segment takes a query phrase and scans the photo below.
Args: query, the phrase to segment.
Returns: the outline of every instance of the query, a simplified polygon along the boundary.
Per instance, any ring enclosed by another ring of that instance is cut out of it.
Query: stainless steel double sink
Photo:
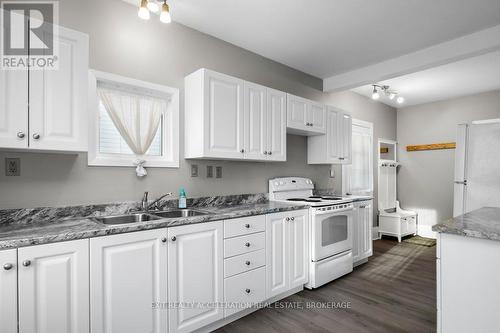
[[[210,215],[212,213],[200,210],[188,209],[176,209],[174,210],[156,211],[144,212],[140,212],[114,216],[108,216],[96,218],[97,221],[103,224],[112,225],[133,223],[151,221],[166,218],[195,217],[194,216]]]

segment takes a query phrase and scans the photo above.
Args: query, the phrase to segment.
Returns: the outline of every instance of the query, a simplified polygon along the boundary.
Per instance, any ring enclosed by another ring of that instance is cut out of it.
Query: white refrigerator
[[[453,215],[455,217],[482,207],[500,207],[500,119],[492,119],[494,120],[477,121],[467,124],[458,124],[457,142],[455,161],[454,190],[454,210]]]

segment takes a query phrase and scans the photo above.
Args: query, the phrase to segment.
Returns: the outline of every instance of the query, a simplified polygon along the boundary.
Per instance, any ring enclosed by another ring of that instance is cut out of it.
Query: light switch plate
[[[216,166],[216,178],[222,178],[222,166]]]
[[[20,176],[20,158],[5,158],[5,175],[8,176]]]
[[[194,164],[192,164],[191,167],[191,177],[198,177],[198,165]]]
[[[209,178],[213,178],[213,166],[207,166],[206,169],[206,177]]]

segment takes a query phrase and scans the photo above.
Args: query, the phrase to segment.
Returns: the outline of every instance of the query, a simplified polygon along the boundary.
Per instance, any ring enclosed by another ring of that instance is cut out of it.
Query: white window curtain
[[[98,87],[98,94],[105,108],[117,130],[135,155],[145,155],[154,139],[160,123],[162,115],[167,111],[167,101],[163,99],[153,97],[120,90],[110,89],[106,87]]]

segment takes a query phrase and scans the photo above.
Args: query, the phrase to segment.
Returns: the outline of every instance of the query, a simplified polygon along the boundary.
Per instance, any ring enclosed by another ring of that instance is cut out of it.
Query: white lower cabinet
[[[265,266],[244,273],[233,276],[224,280],[225,302],[226,306],[225,313],[226,317],[265,300],[266,296],[266,286],[265,282],[266,270]]]
[[[308,210],[296,211],[270,214],[266,216],[266,273],[267,297],[269,298],[280,294],[296,287],[306,284],[308,280],[309,256],[309,215]]]
[[[8,250],[0,251],[0,325],[2,333],[17,333],[17,249]]]
[[[355,203],[354,206],[353,241],[353,262],[354,264],[369,257],[373,254],[372,239],[373,210],[372,200],[367,201],[363,201]]]
[[[223,292],[223,221],[211,222],[168,228],[168,286],[169,302],[176,306],[169,308],[169,332],[190,332],[223,318],[223,308],[219,306],[224,301]]]
[[[19,333],[89,333],[89,272],[88,239],[18,248],[18,271]]]
[[[167,229],[152,230],[94,238],[90,240],[90,283],[91,313],[92,333],[154,333],[167,332],[167,272]]]

